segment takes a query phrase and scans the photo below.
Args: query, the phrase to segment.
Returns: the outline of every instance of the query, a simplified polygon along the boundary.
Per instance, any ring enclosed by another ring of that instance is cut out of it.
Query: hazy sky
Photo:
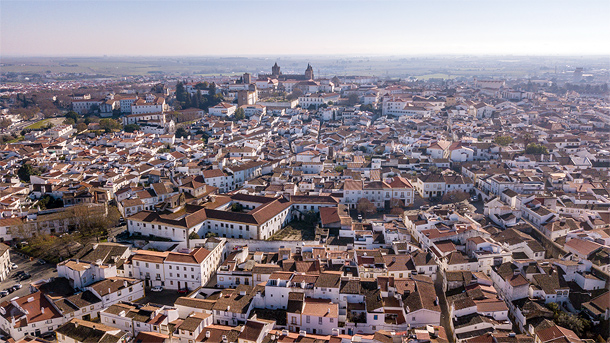
[[[0,0],[0,55],[8,56],[189,55],[241,55],[340,54],[391,55],[436,54],[485,54],[574,55],[610,54],[610,0],[562,0],[461,0],[439,1],[432,0],[360,1],[256,1],[127,1],[24,1]]]

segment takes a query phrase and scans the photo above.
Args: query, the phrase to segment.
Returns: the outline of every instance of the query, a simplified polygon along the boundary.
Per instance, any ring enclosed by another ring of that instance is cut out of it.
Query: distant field
[[[96,74],[109,77],[128,76],[147,76],[162,75],[183,76],[240,75],[246,71],[252,74],[269,73],[273,64],[277,62],[284,74],[302,74],[309,62],[312,66],[316,77],[351,76],[355,75],[400,78],[412,76],[422,79],[482,76],[489,77],[519,77],[552,73],[573,70],[570,66],[581,65],[591,70],[598,68],[607,69],[607,56],[569,57],[495,56],[419,56],[403,57],[399,56],[375,57],[291,56],[269,57],[140,57],[54,58],[47,57],[25,58],[1,58],[1,73],[17,73],[26,76],[33,74],[56,73],[77,73]]]

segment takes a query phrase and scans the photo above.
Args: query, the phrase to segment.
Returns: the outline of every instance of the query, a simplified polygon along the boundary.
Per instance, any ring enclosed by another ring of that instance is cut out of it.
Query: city
[[[22,57],[2,55],[0,89],[0,341],[15,343],[194,343],[198,342],[249,343],[602,343],[610,340],[610,65],[607,56],[563,57],[340,57],[279,55],[264,57]]]

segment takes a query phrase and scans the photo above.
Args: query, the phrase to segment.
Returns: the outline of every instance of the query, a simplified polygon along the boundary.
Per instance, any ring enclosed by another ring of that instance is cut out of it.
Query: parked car
[[[475,195],[470,198],[470,202],[477,202],[479,200],[477,195]]]
[[[41,259],[37,261],[36,264],[37,265],[42,265],[46,264],[46,261],[45,261]]]
[[[4,290],[2,291],[0,291],[0,296],[3,297],[8,296],[10,293],[8,291]]]
[[[11,287],[8,288],[4,290],[6,291],[10,294],[12,294],[15,290]]]
[[[155,286],[151,288],[151,291],[156,292],[158,292],[163,291],[163,287],[159,286]]]
[[[22,287],[23,286],[19,283],[16,284],[11,287],[15,289],[18,290],[16,289],[21,289]]]
[[[20,280],[25,280],[31,278],[31,274],[25,273],[24,274],[20,276]]]
[[[15,263],[12,263],[11,265],[11,269],[17,269],[18,267],[19,266]]]
[[[22,275],[26,273],[23,271],[19,271],[13,275],[13,278],[18,278],[22,276]]]
[[[40,335],[40,338],[47,340],[51,340],[55,339],[56,335],[54,331],[50,331],[45,333],[44,333]]]
[[[189,292],[188,288],[183,288],[185,289],[178,289],[178,293],[181,294],[187,294]]]

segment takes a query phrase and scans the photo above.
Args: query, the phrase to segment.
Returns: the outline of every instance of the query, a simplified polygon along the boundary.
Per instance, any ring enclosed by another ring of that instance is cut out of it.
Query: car
[[[363,218],[362,215],[358,215],[358,217],[357,217],[359,221],[362,221]]]
[[[17,269],[18,267],[19,266],[15,263],[12,263],[11,265],[11,269]]]
[[[21,280],[25,280],[31,278],[31,274],[25,273],[22,275],[21,275],[19,279]]]
[[[189,292],[188,288],[183,288],[185,289],[178,289],[178,293],[181,294],[187,294]]]
[[[479,196],[475,195],[470,198],[470,202],[476,202],[478,201],[478,197]]]
[[[156,292],[158,292],[163,291],[163,287],[161,286],[155,286],[151,288],[151,291]]]
[[[18,278],[22,276],[22,275],[26,273],[23,271],[19,271],[13,275],[13,278]]]
[[[18,290],[16,289],[21,289],[22,287],[23,286],[19,283],[16,284],[11,287],[15,289]]]
[[[46,261],[45,261],[41,259],[37,261],[36,264],[38,265],[42,265],[46,264]]]
[[[2,291],[0,291],[0,296],[3,297],[8,296],[10,293],[8,291],[4,290]]]
[[[55,338],[56,336],[54,335],[56,335],[54,331],[49,331],[51,332],[47,332],[40,335],[40,338],[48,340],[51,340]]]
[[[11,287],[8,288],[4,290],[6,291],[10,294],[14,292],[15,290]]]

